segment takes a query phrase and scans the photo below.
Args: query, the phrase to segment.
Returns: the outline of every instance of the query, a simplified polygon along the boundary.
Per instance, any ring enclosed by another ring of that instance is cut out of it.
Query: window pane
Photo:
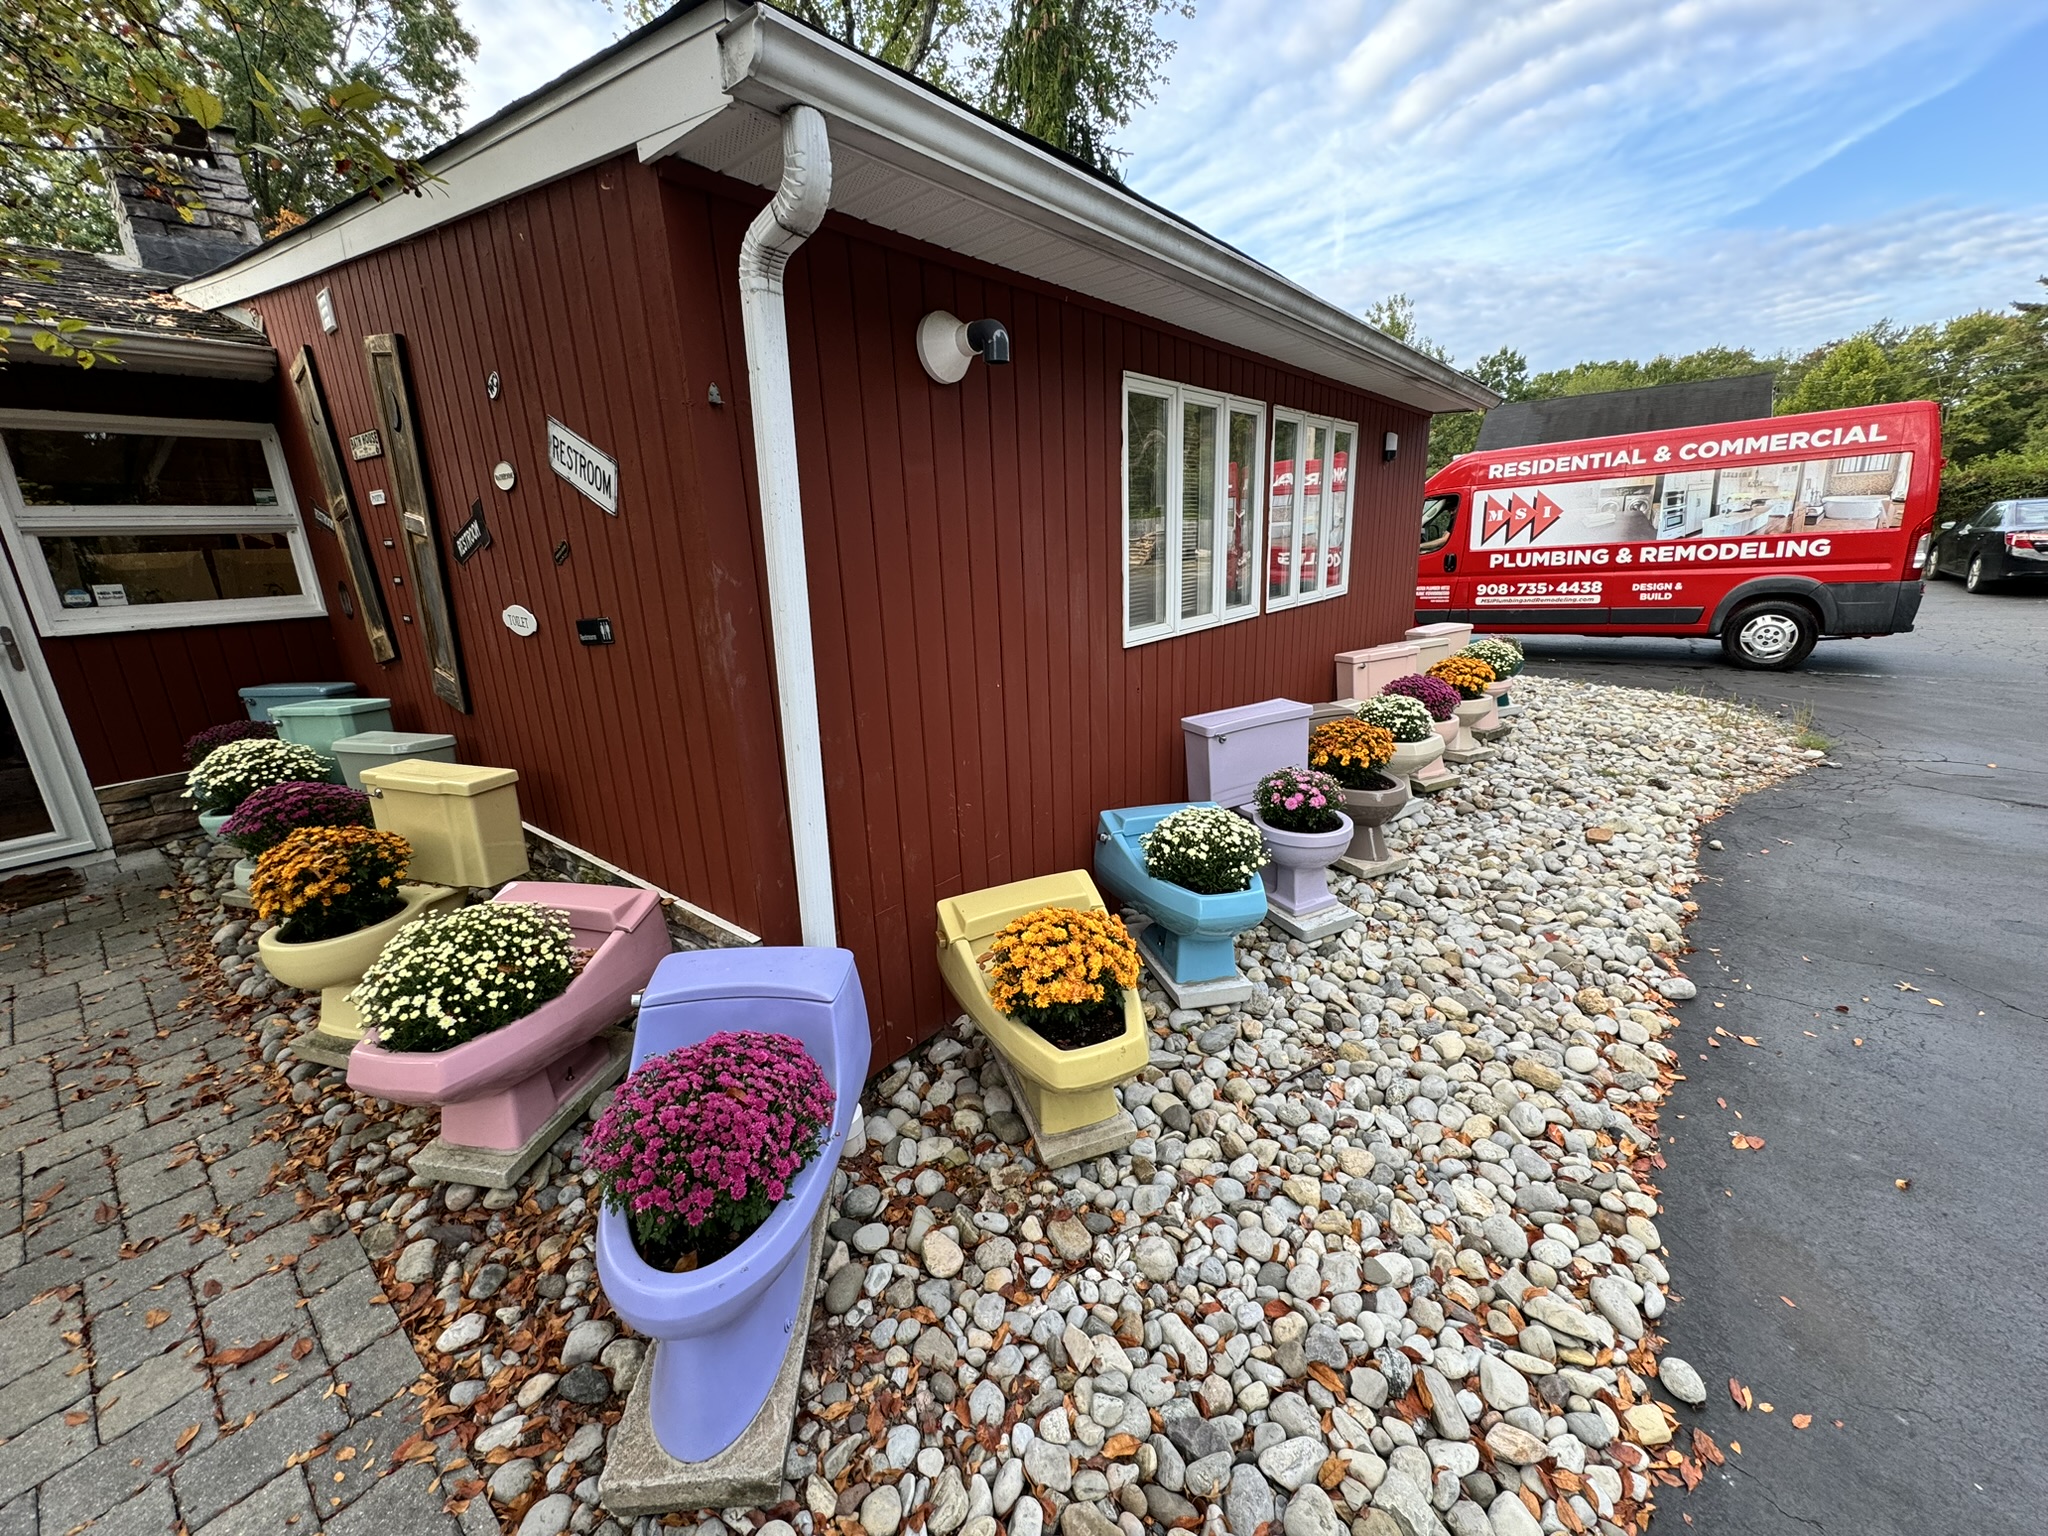
[[[1296,462],[1299,453],[1300,423],[1276,419],[1273,436],[1272,462],[1268,503],[1268,598],[1283,599],[1293,594],[1293,568]]]
[[[1306,427],[1306,449],[1301,484],[1299,560],[1299,591],[1304,594],[1318,590],[1320,586],[1320,545],[1324,491],[1324,465],[1328,444],[1328,428],[1322,425],[1310,424]]]
[[[1214,611],[1215,542],[1217,519],[1217,463],[1219,412],[1215,406],[1187,402],[1183,405],[1181,463],[1181,618],[1209,617]]]
[[[117,607],[301,595],[301,589],[287,535],[265,533],[176,533],[159,535],[40,536],[38,542],[62,603],[65,608]]]
[[[1230,414],[1226,474],[1225,609],[1242,608],[1256,603],[1256,555],[1253,544],[1256,515],[1256,473],[1259,417],[1253,413],[1234,411]]]
[[[1348,477],[1353,448],[1353,433],[1347,429],[1334,429],[1325,512],[1325,537],[1324,586],[1326,590],[1343,586],[1345,581],[1345,549],[1348,533],[1349,487]]]
[[[1442,494],[1424,498],[1419,552],[1428,553],[1441,548],[1448,542],[1455,523],[1459,500],[1455,494]]]
[[[1165,537],[1169,440],[1169,400],[1133,391],[1128,394],[1126,423],[1129,593],[1128,627],[1135,630],[1158,625],[1167,620],[1166,595],[1168,552]]]
[[[12,428],[0,430],[26,505],[229,506],[276,505],[277,498],[262,445],[255,440]]]

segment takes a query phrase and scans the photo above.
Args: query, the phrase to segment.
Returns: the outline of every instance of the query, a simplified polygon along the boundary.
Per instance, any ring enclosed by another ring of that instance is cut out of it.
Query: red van
[[[1938,405],[1915,402],[1471,453],[1453,460],[1426,484],[1416,607],[1417,622],[1466,621],[1481,629],[1543,634],[1717,636],[1738,666],[1785,670],[1799,665],[1822,636],[1865,636],[1909,631],[1920,603],[1942,464]]]

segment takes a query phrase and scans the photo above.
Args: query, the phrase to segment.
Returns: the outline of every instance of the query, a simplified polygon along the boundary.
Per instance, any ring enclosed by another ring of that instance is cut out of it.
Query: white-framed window
[[[268,424],[0,410],[0,525],[40,633],[47,636],[130,631],[320,615],[326,611],[277,434]]]
[[[1273,413],[1266,567],[1266,606],[1268,611],[1343,595],[1347,590],[1352,514],[1351,472],[1356,461],[1357,424],[1277,409]]]
[[[1124,388],[1124,644],[1130,646],[1254,616],[1259,612],[1259,553],[1265,412],[1263,404],[1129,373]]]

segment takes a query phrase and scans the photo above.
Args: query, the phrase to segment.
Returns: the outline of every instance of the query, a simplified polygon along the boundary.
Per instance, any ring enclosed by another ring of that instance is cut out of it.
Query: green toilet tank
[[[342,697],[307,700],[273,706],[271,714],[282,740],[304,745],[332,758],[335,741],[369,731],[388,731],[391,726],[390,699]]]
[[[330,750],[337,762],[344,782],[352,788],[363,789],[362,776],[363,770],[405,760],[422,760],[453,764],[456,760],[456,738],[451,734],[402,732],[378,728],[335,740]]]
[[[294,703],[312,699],[351,696],[357,693],[357,684],[345,681],[330,682],[274,683],[248,686],[238,690],[249,719],[256,721],[267,721],[272,718],[270,711],[275,705]]]

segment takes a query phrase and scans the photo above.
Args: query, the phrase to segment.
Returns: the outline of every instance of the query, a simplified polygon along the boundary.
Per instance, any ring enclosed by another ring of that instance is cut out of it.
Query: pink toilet
[[[1403,641],[1338,653],[1335,657],[1335,699],[1340,700],[1363,700],[1376,696],[1389,681],[1421,671],[1419,648],[1414,641]]]
[[[606,1031],[632,1013],[634,999],[673,946],[655,892],[629,887],[522,881],[503,886],[493,900],[542,904],[568,912],[577,948],[594,951],[565,993],[498,1030],[440,1052],[391,1052],[380,1048],[373,1030],[349,1054],[348,1081],[358,1091],[400,1103],[441,1106],[441,1135],[412,1161],[416,1174],[501,1186],[517,1176],[603,1088],[622,1074],[630,1042]]]

